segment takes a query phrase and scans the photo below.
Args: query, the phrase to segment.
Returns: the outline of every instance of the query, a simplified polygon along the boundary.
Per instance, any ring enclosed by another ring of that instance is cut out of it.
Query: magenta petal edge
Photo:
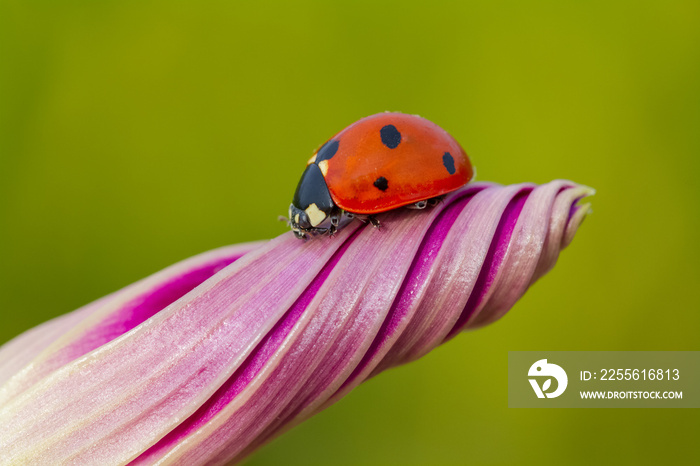
[[[590,209],[578,203],[594,190],[568,181],[558,180],[543,185],[525,184],[506,186],[477,182],[449,195],[439,206],[421,211],[397,210],[382,215],[379,230],[355,220],[334,236],[301,241],[288,232],[270,241],[231,246],[193,257],[82,308],[26,332],[0,348],[0,464],[222,464],[239,461],[281,433],[339,400],[364,380],[388,368],[417,359],[464,330],[477,328],[501,318],[535,281],[551,269]]]

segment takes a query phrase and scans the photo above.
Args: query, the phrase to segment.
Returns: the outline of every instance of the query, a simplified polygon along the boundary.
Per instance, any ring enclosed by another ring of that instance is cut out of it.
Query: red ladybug
[[[419,116],[386,112],[363,118],[344,129],[319,148],[310,159],[298,185],[289,212],[289,224],[297,237],[305,238],[307,234],[334,233],[343,214],[350,218],[357,214],[365,216],[376,226],[377,222],[373,215],[404,206],[422,209],[443,195],[459,188],[469,182],[473,175],[473,170],[467,155],[457,141],[437,125]]]

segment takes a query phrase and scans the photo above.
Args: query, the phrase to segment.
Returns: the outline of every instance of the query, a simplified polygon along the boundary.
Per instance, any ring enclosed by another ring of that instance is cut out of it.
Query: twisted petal
[[[0,380],[9,379],[0,390],[0,460],[11,464],[72,463],[83,464],[220,464],[243,458],[280,433],[337,401],[361,382],[383,370],[416,359],[465,329],[480,327],[500,318],[535,280],[552,268],[561,249],[568,245],[589,208],[576,203],[593,191],[564,180],[539,186],[526,184],[505,187],[478,182],[450,195],[440,206],[422,211],[397,210],[381,216],[381,230],[354,221],[333,238],[320,237],[303,243],[288,233],[266,243],[230,247],[195,257],[72,313],[30,331],[0,349]]]

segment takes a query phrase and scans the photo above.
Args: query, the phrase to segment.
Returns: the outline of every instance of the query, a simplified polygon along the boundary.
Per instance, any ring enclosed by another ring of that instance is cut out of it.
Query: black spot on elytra
[[[335,155],[338,150],[339,146],[339,140],[330,140],[324,144],[319,150],[316,157],[316,164],[324,160],[329,160]]]
[[[373,184],[375,187],[382,191],[386,191],[388,188],[388,181],[387,179],[383,177],[378,177]]]
[[[382,127],[380,131],[381,140],[384,145],[391,149],[397,148],[401,140],[401,134],[394,125],[387,125]]]
[[[454,162],[454,158],[452,156],[449,152],[445,152],[443,156],[443,164],[451,176],[453,174],[457,171],[456,170]]]

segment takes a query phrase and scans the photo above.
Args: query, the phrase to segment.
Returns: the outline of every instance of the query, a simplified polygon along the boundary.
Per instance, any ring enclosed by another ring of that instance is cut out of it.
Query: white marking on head
[[[328,167],[328,160],[324,160],[320,162],[319,161],[318,165],[324,177],[327,175]]]
[[[305,210],[309,218],[309,220],[312,226],[315,227],[322,223],[326,219],[326,214],[319,209],[315,203],[310,204]]]
[[[297,213],[294,217],[294,220],[297,225],[299,222],[299,215],[301,214]]]
[[[314,154],[307,162],[307,166],[312,164],[315,163],[317,155],[318,154]]]

